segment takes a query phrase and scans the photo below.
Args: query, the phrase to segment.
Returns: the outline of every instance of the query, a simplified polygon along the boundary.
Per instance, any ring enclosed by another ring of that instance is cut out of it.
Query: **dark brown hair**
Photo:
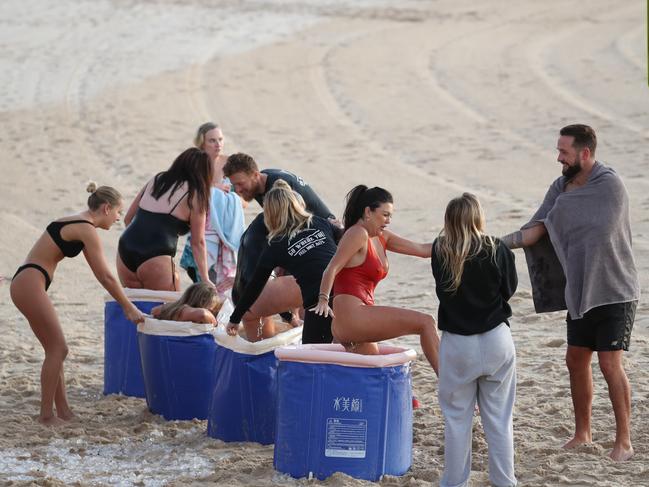
[[[575,149],[580,150],[584,148],[588,148],[593,156],[594,156],[597,144],[597,138],[595,132],[590,126],[582,124],[573,124],[563,127],[560,131],[560,136],[572,136],[574,140],[572,145]]]
[[[349,192],[346,197],[346,205],[343,216],[343,225],[346,230],[356,223],[363,217],[363,212],[367,206],[373,211],[384,203],[393,203],[392,195],[385,189],[378,187],[369,188],[364,185],[358,185]]]
[[[199,211],[207,211],[210,199],[210,191],[213,174],[213,166],[208,154],[197,148],[188,148],[178,156],[167,171],[162,172],[155,176],[151,194],[156,200],[171,189],[168,199],[171,203],[171,198],[177,189],[186,181],[188,188],[188,204],[191,210],[193,200],[195,195],[199,205]]]
[[[229,156],[222,169],[225,177],[229,177],[236,173],[242,172],[247,174],[251,174],[259,170],[258,166],[254,159],[250,155],[243,153],[236,153]]]

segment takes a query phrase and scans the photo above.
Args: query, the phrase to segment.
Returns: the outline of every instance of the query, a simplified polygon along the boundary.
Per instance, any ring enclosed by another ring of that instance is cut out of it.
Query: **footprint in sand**
[[[546,347],[555,348],[561,347],[562,346],[566,343],[565,339],[559,338],[551,340],[545,344]]]

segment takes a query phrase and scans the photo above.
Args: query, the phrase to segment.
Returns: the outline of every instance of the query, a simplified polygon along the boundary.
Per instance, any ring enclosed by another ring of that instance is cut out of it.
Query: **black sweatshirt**
[[[508,301],[514,293],[518,282],[514,254],[498,239],[494,239],[496,246],[495,263],[490,248],[484,245],[479,254],[465,263],[460,285],[455,294],[446,290],[448,275],[443,273],[440,258],[436,251],[438,240],[434,241],[431,262],[432,270],[436,283],[436,293],[439,299],[438,320],[439,329],[462,335],[472,335],[486,332],[504,322],[509,325],[508,319],[512,314]]]
[[[314,215],[310,226],[300,231],[290,240],[286,237],[276,238],[265,245],[252,278],[246,287],[230,317],[231,323],[239,323],[243,315],[256,300],[262,291],[274,268],[279,266],[287,270],[294,276],[301,291],[304,307],[314,306],[317,302],[323,272],[336,252],[339,229],[329,221]]]
[[[267,176],[266,185],[263,193],[259,195],[255,196],[255,200],[263,207],[263,200],[266,193],[272,188],[274,183],[279,179],[286,181],[293,190],[301,195],[304,200],[306,209],[313,214],[323,218],[333,218],[334,216],[323,201],[319,197],[313,189],[301,178],[288,171],[277,169],[264,169],[259,172]]]
[[[258,261],[264,247],[267,242],[267,236],[268,232],[263,219],[264,215],[260,212],[253,220],[241,236],[240,243],[237,255],[237,264],[235,278],[232,290],[232,299],[235,306],[252,278],[257,266]]]

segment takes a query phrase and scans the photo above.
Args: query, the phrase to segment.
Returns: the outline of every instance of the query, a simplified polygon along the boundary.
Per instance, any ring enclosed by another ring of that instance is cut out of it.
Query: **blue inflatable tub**
[[[385,474],[402,475],[410,468],[412,461],[412,412],[411,361],[417,357],[413,350],[380,345],[381,355],[371,356],[348,353],[340,344],[325,345],[305,345],[278,349],[275,353],[279,360],[277,422],[274,456],[274,469],[297,478],[314,476],[322,481],[338,470],[356,478],[377,481]]]
[[[151,412],[161,415],[167,420],[207,419],[214,373],[214,362],[216,347],[213,335],[213,324],[204,324],[159,320],[148,318],[138,326],[138,338],[147,404]]]
[[[274,351],[278,347],[297,343],[301,340],[302,328],[294,328],[268,339],[253,343],[245,340],[239,336],[229,337],[222,326],[215,331],[216,348],[214,382],[207,428],[207,435],[227,442],[240,441],[257,442],[263,444],[273,444],[275,437],[277,382],[276,378],[277,362]]]
[[[137,335],[137,329],[135,324],[127,320],[121,307],[111,296],[107,295],[105,299],[104,318],[104,384],[103,391],[104,395],[115,394],[145,398],[145,393]],[[127,296],[139,310],[148,315],[152,308],[160,304],[178,299],[181,293],[176,292],[126,288],[125,292]]]

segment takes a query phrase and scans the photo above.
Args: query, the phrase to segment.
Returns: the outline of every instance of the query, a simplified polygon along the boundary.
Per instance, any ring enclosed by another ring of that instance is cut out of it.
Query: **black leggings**
[[[331,316],[326,317],[326,318],[311,311],[305,310],[303,331],[302,336],[302,344],[315,343],[330,343],[333,341],[333,337],[331,328],[332,320]]]
[[[33,268],[39,270],[43,275],[45,279],[45,290],[47,291],[51,284],[51,279],[49,275],[45,269],[39,265],[34,263],[28,263],[19,267],[15,273],[13,277],[14,278],[22,271],[28,268]]]

